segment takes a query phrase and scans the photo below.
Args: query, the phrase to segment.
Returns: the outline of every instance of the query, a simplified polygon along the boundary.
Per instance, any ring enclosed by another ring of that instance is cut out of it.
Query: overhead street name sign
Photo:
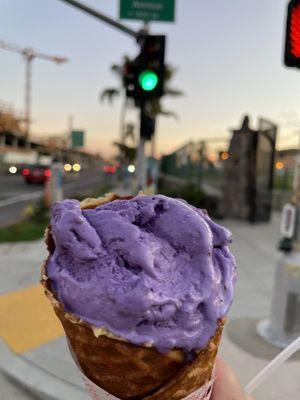
[[[74,129],[71,133],[71,147],[74,148],[80,148],[84,146],[84,131],[74,131]]]
[[[148,21],[162,21],[173,22],[175,18],[175,0],[120,0],[120,19],[130,19]]]

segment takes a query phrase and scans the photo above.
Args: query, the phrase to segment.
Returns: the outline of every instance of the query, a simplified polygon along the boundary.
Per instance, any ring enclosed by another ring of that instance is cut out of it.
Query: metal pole
[[[74,0],[60,0],[71,5],[95,17],[124,32],[138,39],[139,33],[126,26],[99,12],[86,5]]]
[[[69,149],[72,148],[72,138],[73,122],[73,115],[69,115],[68,120],[68,135],[67,146]]]
[[[121,146],[125,145],[125,122],[127,106],[127,100],[126,93],[124,93],[124,99],[121,106],[119,125],[119,127],[120,133],[119,131],[120,138],[119,138]],[[127,167],[124,153],[120,147],[119,163],[120,162],[119,178],[121,179],[121,183],[126,191],[127,187],[126,186],[127,182],[126,178],[127,170],[126,172]],[[122,94],[123,96],[123,92],[122,90]]]
[[[24,54],[25,60],[25,103],[24,107],[25,111],[25,135],[26,139],[28,139],[30,134],[31,112],[31,97],[32,75],[32,64],[33,56],[29,54]]]
[[[120,142],[122,145],[125,144],[125,139],[124,135],[125,131],[125,122],[127,107],[127,100],[126,93],[124,93],[124,101],[122,102],[120,114],[120,122],[119,120],[120,127],[119,125],[120,133]],[[122,94],[123,96],[123,91]]]
[[[145,108],[146,106],[145,102],[141,102],[140,107],[140,139],[138,147],[137,160],[137,186],[139,191],[145,189],[146,185],[146,166],[145,147],[145,143],[146,141],[144,136],[144,132],[142,131],[143,125],[142,121],[145,117]]]
[[[151,138],[151,155],[154,159],[156,155],[156,145],[155,134],[153,134]]]
[[[138,149],[137,158],[137,183],[138,191],[144,191],[146,187],[146,166],[145,147],[145,143],[146,141],[142,131],[142,120],[145,116],[145,107],[146,105],[144,101],[141,101],[140,108],[140,132]],[[144,20],[144,25],[142,31],[145,35],[149,33],[149,29],[150,27],[148,22]]]
[[[142,191],[145,189],[146,183],[146,179],[145,150],[145,138],[141,136],[140,135],[140,140],[138,148],[137,161],[137,183],[138,191]]]
[[[300,191],[300,154],[296,155],[296,162],[294,167],[293,186],[293,194],[294,196],[298,196]],[[298,151],[300,148],[300,131],[299,129],[298,136],[299,134],[298,139],[299,140],[298,147]]]

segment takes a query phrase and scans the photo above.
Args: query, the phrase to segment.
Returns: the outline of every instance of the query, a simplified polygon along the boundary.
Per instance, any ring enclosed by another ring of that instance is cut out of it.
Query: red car
[[[108,165],[104,165],[102,168],[103,172],[107,173],[108,174],[114,174],[117,170],[117,166]]]
[[[51,171],[49,166],[37,165],[33,165],[35,166],[29,166],[25,168],[22,170],[22,174],[24,178],[26,183],[30,184],[33,183],[40,184],[44,184],[50,179],[51,175]]]

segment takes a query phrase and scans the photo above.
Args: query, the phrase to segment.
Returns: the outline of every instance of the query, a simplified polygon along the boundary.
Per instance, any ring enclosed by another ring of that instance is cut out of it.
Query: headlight
[[[17,167],[13,166],[12,165],[9,169],[9,171],[12,175],[13,174],[17,173],[18,169],[17,171]]]
[[[134,173],[135,171],[135,166],[133,165],[129,165],[128,168],[127,167],[129,173]]]
[[[75,172],[79,172],[81,169],[81,165],[77,163],[73,164],[73,169]]]
[[[72,168],[71,164],[68,163],[64,165],[64,169],[67,173],[68,172],[72,170]]]

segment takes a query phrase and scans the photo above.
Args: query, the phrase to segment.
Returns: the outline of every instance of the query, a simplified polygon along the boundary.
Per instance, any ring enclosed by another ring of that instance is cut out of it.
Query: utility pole
[[[0,49],[2,49],[14,52],[21,54],[24,58],[25,62],[25,81],[24,116],[24,123],[25,121],[24,133],[27,140],[30,134],[31,114],[32,90],[32,63],[35,58],[37,58],[53,62],[57,64],[61,64],[67,62],[68,60],[66,57],[52,56],[38,52],[30,48],[22,48],[18,46],[7,43],[3,41],[0,41]]]
[[[27,139],[28,139],[30,133],[31,113],[31,108],[32,90],[31,92],[32,84],[32,65],[33,57],[32,52],[28,49],[26,50],[25,50],[23,54],[25,59],[25,99],[24,103],[25,119],[25,125],[24,132]]]
[[[72,146],[72,133],[74,124],[74,120],[73,115],[69,115],[68,120],[68,126],[67,143],[67,147],[70,149]]]
[[[145,149],[145,139],[144,137],[140,137],[137,154],[137,187],[138,191],[143,191],[146,185],[146,170]]]
[[[140,105],[140,129],[139,142],[137,150],[137,186],[138,192],[144,190],[146,186],[146,179],[147,171],[146,167],[145,146],[146,141],[143,132],[143,120],[145,116],[145,103],[143,100]],[[149,34],[149,23],[145,20],[143,30],[143,34]]]

